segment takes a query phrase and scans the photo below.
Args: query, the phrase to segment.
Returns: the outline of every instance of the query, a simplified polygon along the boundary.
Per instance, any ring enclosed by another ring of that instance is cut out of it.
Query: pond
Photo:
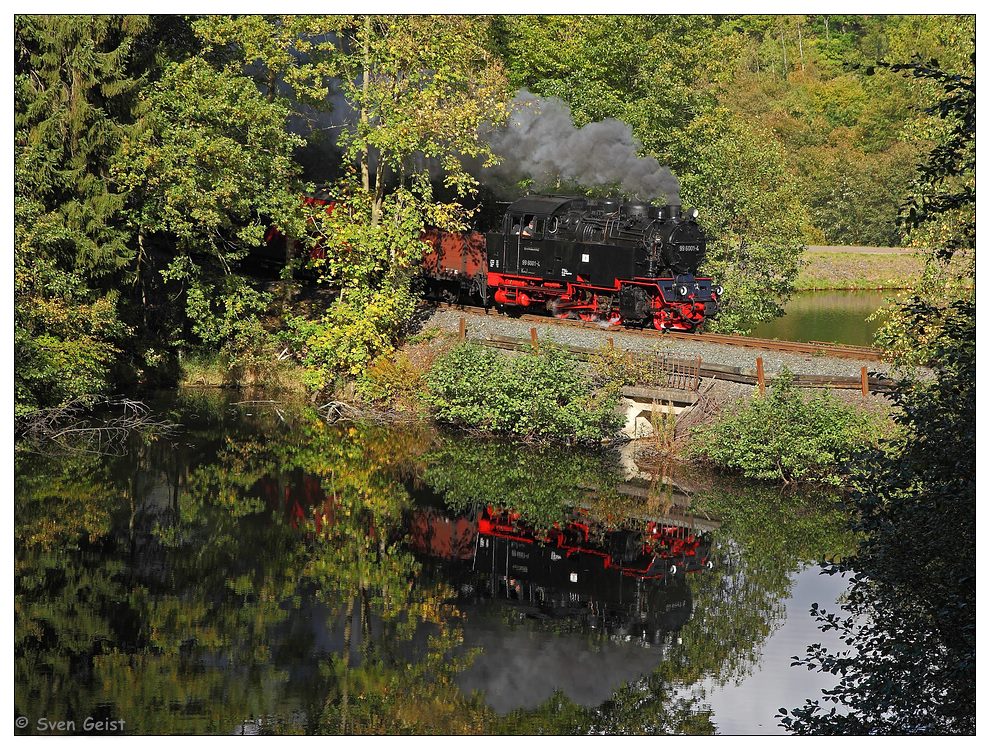
[[[15,706],[24,734],[397,734],[776,733],[776,708],[797,706],[833,684],[827,677],[788,665],[809,643],[831,643],[807,614],[812,602],[835,603],[843,581],[818,574],[816,560],[848,553],[851,543],[834,497],[729,483],[713,477],[650,472],[616,453],[530,447],[407,425],[328,424],[310,409],[269,403],[233,404],[221,397],[188,392],[155,405],[183,427],[173,434],[137,438],[114,455],[63,451],[46,455],[19,452],[15,459]]]
[[[817,341],[869,346],[873,345],[873,336],[880,325],[880,321],[868,321],[867,318],[883,305],[885,299],[892,297],[895,293],[887,291],[844,291],[816,291],[795,293],[785,306],[783,316],[759,326],[750,334],[757,337],[796,341]]]

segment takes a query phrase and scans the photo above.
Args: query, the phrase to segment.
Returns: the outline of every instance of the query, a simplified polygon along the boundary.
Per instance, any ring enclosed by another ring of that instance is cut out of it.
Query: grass
[[[795,291],[832,290],[887,290],[908,288],[919,282],[924,266],[923,258],[913,255],[816,252],[808,251],[804,256],[806,263],[799,273],[795,283]]]
[[[804,255],[805,264],[799,273],[795,283],[795,291],[854,290],[893,290],[914,288],[921,279],[925,264],[923,250],[916,254],[873,254],[850,252],[806,251]],[[966,262],[971,262],[971,251],[957,253],[950,264],[950,269],[965,277]]]
[[[302,393],[307,390],[303,377],[305,369],[293,360],[289,359],[273,362],[253,372],[230,368],[224,358],[217,354],[188,356],[182,359],[179,387],[210,388],[237,388],[252,387],[281,392]]]

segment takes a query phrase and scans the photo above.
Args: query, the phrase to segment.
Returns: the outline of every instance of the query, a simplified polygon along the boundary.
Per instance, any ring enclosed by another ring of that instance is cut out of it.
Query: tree
[[[314,215],[314,225],[323,257],[315,264],[322,280],[340,289],[340,297],[318,323],[297,323],[316,386],[325,387],[338,372],[358,373],[376,356],[391,351],[415,304],[411,281],[426,247],[420,238],[426,224],[449,229],[465,228],[469,214],[460,200],[474,193],[478,183],[467,170],[467,159],[489,161],[492,155],[480,132],[484,123],[496,124],[506,115],[507,91],[501,65],[489,49],[486,21],[471,17],[375,17],[337,18],[334,37],[337,47],[332,60],[345,113],[338,144],[351,171],[334,186],[334,209]]]
[[[812,607],[822,630],[836,630],[852,650],[832,654],[817,644],[795,663],[842,676],[837,687],[824,693],[824,699],[845,709],[825,712],[817,699],[781,715],[781,724],[794,733],[913,734],[974,734],[976,711],[976,297],[969,291],[960,300],[929,302],[916,295],[899,309],[904,329],[922,336],[934,369],[934,379],[903,382],[895,418],[903,428],[903,438],[861,458],[851,500],[858,516],[853,528],[864,536],[855,554],[826,571],[852,573],[845,617]],[[917,63],[900,67],[944,86],[937,111],[953,124],[949,138],[934,149],[923,172],[922,195],[912,202],[912,217],[927,226],[947,218],[956,228],[950,235],[959,243],[975,235],[975,188],[968,185],[975,152],[975,78],[949,74],[931,65]],[[959,245],[949,242],[934,254],[951,255]]]
[[[953,303],[960,300],[975,305],[976,221],[975,165],[976,92],[974,55],[967,69],[961,72],[944,71],[933,61],[894,65],[893,69],[908,73],[920,82],[936,84],[941,93],[937,101],[925,113],[937,116],[940,125],[931,129],[935,145],[921,170],[912,195],[903,208],[901,218],[911,244],[924,249],[926,265],[923,277],[910,293],[907,303],[894,303],[885,308],[887,320],[874,337],[894,358],[905,364],[923,364],[934,355],[940,340],[962,323],[957,319],[960,308]]]
[[[484,20],[463,16],[376,17],[368,16],[342,21],[337,32],[342,43],[337,61],[340,91],[354,112],[354,119],[345,126],[340,138],[346,157],[358,161],[361,189],[372,196],[372,223],[379,224],[390,177],[393,185],[407,187],[422,200],[427,220],[434,225],[453,228],[466,217],[456,201],[434,202],[427,159],[438,161],[444,185],[457,197],[473,192],[477,183],[465,168],[464,158],[489,160],[492,154],[478,132],[485,123],[497,126],[507,115],[507,88],[501,64],[490,50]]]
[[[268,296],[254,291],[236,271],[240,260],[262,243],[266,229],[273,224],[296,237],[304,231],[299,196],[301,189],[291,151],[303,141],[285,130],[289,111],[281,101],[268,101],[250,79],[223,69],[219,71],[199,56],[168,67],[161,79],[142,93],[144,113],[142,127],[124,140],[112,174],[128,198],[126,214],[138,250],[132,270],[146,312],[150,293],[163,278],[184,290],[185,311],[174,318],[172,330],[160,329],[157,334],[175,345],[185,343],[221,350],[233,366],[244,353],[265,346],[268,339],[257,320],[268,304]],[[188,322],[193,338],[189,341],[184,327]]]
[[[105,275],[127,264],[134,254],[120,216],[125,198],[109,180],[110,165],[134,118],[134,107],[141,80],[131,68],[133,47],[150,25],[148,17],[120,16],[18,16],[15,20],[15,154],[18,194],[39,202],[46,212],[53,212],[64,229],[55,243],[35,250],[57,256],[64,264],[77,264],[95,276]]]
[[[789,297],[799,266],[808,216],[798,196],[795,181],[787,171],[783,152],[772,140],[728,111],[717,110],[699,117],[680,133],[672,150],[678,156],[670,165],[682,178],[682,197],[686,203],[704,208],[700,221],[711,239],[702,271],[718,280],[726,289],[722,308],[712,327],[725,331],[745,331],[780,314],[784,303]]]
[[[134,50],[150,25],[148,18],[109,16],[16,16],[15,21],[15,212],[14,223],[15,307],[15,410],[21,415],[34,408],[62,403],[84,393],[101,393],[111,388],[113,365],[130,330],[120,318],[121,297],[109,277],[134,258],[121,212],[125,198],[111,183],[109,168],[134,117],[135,97],[141,78],[133,69]]]

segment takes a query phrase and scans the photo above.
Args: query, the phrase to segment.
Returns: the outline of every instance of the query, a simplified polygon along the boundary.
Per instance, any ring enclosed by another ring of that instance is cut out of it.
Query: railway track
[[[666,337],[681,340],[759,349],[814,356],[826,356],[859,360],[882,361],[882,352],[876,348],[823,342],[795,342],[724,334],[700,333],[663,332],[651,329],[616,328],[624,334],[647,337]],[[510,316],[492,309],[476,308],[437,302],[438,309],[447,309],[478,316],[499,316],[536,323],[577,327],[598,330],[610,330],[598,323],[529,314]]]

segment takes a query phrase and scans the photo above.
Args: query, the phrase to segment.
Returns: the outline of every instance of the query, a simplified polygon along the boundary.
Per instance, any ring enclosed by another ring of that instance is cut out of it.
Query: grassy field
[[[852,252],[834,252],[807,250],[804,257],[805,263],[798,276],[795,285],[796,291],[825,290],[856,290],[899,289],[909,287],[920,278],[924,264],[922,257],[911,254],[883,254]]]

